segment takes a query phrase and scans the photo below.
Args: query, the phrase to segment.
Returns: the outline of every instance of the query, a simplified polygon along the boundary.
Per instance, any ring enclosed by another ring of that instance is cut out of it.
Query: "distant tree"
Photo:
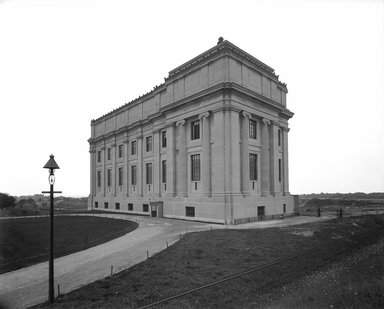
[[[16,201],[15,197],[9,195],[5,193],[0,193],[0,209],[3,209],[9,207],[14,207],[16,202]]]
[[[18,203],[18,206],[21,207],[37,207],[36,203],[33,198],[30,198],[26,199],[20,199]]]

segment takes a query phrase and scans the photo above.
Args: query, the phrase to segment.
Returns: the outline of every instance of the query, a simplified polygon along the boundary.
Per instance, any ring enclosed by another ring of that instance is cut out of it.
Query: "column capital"
[[[289,132],[290,130],[290,128],[286,127],[281,127],[282,130],[286,132]]]
[[[116,143],[114,143],[110,145],[112,146],[110,147],[115,148],[116,147]]]
[[[163,130],[164,132],[164,128],[163,127],[161,128],[157,128],[152,130],[152,134],[160,134]]]
[[[199,115],[199,119],[208,118],[210,116],[210,112],[208,111]]]
[[[281,124],[277,121],[271,120],[271,123],[276,126],[279,126],[280,128]]]
[[[104,146],[99,149],[101,150],[105,150],[107,148]]]
[[[262,121],[264,124],[269,125],[271,124],[271,121],[265,118],[263,118]]]
[[[185,119],[181,120],[180,120],[176,122],[176,126],[181,126],[185,124]]]
[[[129,142],[128,138],[127,140],[125,140],[124,139],[123,144],[128,144]]]
[[[250,113],[243,110],[241,113],[242,116],[250,119],[252,117]]]
[[[92,147],[89,151],[89,153],[96,153],[96,150],[93,148]]]

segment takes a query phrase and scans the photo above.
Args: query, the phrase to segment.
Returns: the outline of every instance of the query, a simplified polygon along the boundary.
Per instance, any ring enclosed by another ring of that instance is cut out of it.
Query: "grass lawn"
[[[345,218],[296,226],[255,230],[215,230],[188,234],[175,244],[146,261],[118,274],[98,281],[62,296],[56,300],[55,308],[137,308],[165,298],[253,268],[315,246],[366,230],[372,227],[384,226],[384,216],[366,216],[357,218]],[[326,268],[331,264],[352,254],[384,238],[384,230],[380,229],[324,249],[242,277],[190,294],[156,307],[167,308],[240,308],[268,307],[268,303],[281,298],[281,289],[288,284],[298,281],[315,271]]]
[[[40,262],[48,260],[49,240],[49,217],[42,218],[14,219],[0,220],[0,274]],[[86,216],[58,216],[54,218],[54,245],[55,257],[59,257],[85,249],[103,243],[132,231],[137,227],[137,223],[129,221]]]

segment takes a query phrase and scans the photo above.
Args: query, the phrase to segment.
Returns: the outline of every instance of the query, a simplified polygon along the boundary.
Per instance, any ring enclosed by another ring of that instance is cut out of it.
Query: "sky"
[[[311,0],[303,1],[225,1],[194,1],[40,0],[0,0],[0,191],[19,196],[40,193],[49,189],[48,172],[43,167],[52,153],[61,169],[56,172],[55,189],[63,191],[64,196],[85,196],[89,195],[89,142],[91,121],[153,89],[155,85],[161,84],[171,70],[216,45],[217,39],[221,36],[275,69],[276,73],[288,87],[287,108],[296,114],[289,122],[289,158],[290,192],[294,194],[329,192],[384,192],[384,1]]]

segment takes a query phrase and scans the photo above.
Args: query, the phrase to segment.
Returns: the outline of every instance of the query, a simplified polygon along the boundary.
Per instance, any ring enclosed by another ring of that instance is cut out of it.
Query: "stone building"
[[[89,208],[171,218],[176,218],[233,224],[257,220],[274,215],[293,213],[294,203],[289,191],[288,170],[288,120],[294,115],[286,107],[287,86],[278,79],[273,69],[228,41],[220,38],[217,45],[171,71],[163,83],[144,95],[91,122],[90,155],[91,166]]]

